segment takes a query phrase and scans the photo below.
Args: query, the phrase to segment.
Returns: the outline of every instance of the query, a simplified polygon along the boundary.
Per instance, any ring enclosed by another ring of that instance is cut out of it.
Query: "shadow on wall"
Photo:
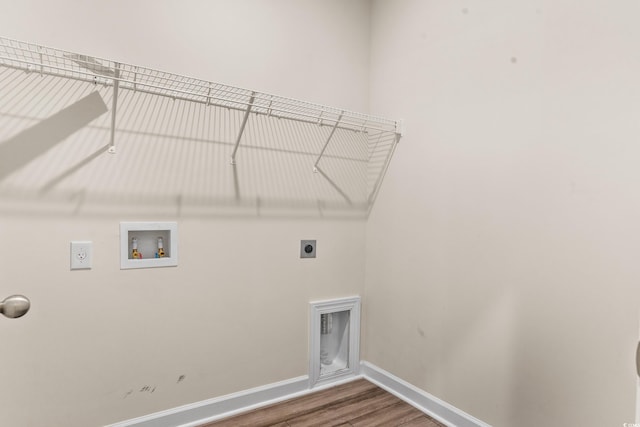
[[[395,141],[382,136],[345,129],[334,129],[331,125],[313,124],[250,114],[242,133],[244,112],[129,90],[119,93],[114,135],[117,154],[108,153],[112,115],[107,106],[112,104],[113,89],[103,85],[0,67],[0,210],[22,213],[52,212],[94,214],[152,212],[172,216],[283,215],[363,217],[367,215]],[[241,137],[235,165],[229,163],[239,133]],[[313,167],[322,151],[322,157],[315,172]],[[324,153],[325,142],[331,137]]]

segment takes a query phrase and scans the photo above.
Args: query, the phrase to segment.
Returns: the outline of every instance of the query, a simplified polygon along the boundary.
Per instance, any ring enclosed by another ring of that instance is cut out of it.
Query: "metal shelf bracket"
[[[236,165],[236,161],[235,159],[238,148],[249,116],[254,102],[256,93],[252,92],[251,96],[245,111],[242,123],[239,130],[234,149],[231,156],[231,160],[230,165]]]
[[[339,116],[334,125],[319,155],[314,164],[313,168],[314,172],[318,172],[319,171],[318,166],[318,164],[322,157],[326,149],[341,121],[344,111],[342,111]]]
[[[108,151],[108,153],[112,154],[116,154],[115,139],[116,115],[117,111],[117,103],[119,87],[120,68],[120,64],[116,62],[114,65],[113,95],[112,102],[112,108],[110,136],[110,141]]]

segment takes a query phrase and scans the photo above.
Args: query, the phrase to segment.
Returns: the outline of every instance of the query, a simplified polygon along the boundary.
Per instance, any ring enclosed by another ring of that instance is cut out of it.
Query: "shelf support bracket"
[[[255,92],[252,92],[249,102],[246,108],[239,132],[236,141],[234,149],[231,156],[231,165],[236,165],[235,157],[245,128],[248,119],[254,102],[255,96]]]
[[[134,68],[133,85],[133,89],[135,93],[137,90],[137,75],[138,67],[136,67]],[[118,73],[117,69],[116,72],[117,73]]]
[[[343,190],[331,179],[321,170],[319,166],[314,167],[314,172],[319,173],[326,179],[329,183],[346,201],[349,205],[353,205],[351,200]]]
[[[314,164],[313,169],[313,173],[320,173],[329,183],[347,202],[349,205],[353,204],[351,200],[343,190],[319,168],[319,163],[327,148],[335,132],[339,125],[343,115],[344,111],[343,110],[340,114],[327,138],[325,143],[319,155]],[[321,117],[318,119],[320,120],[319,125],[321,122]]]
[[[395,138],[393,144],[388,153],[385,159],[383,169],[377,178],[376,182],[368,198],[368,203],[370,208],[372,206],[377,196],[380,186],[389,167],[391,159],[399,142],[401,138],[401,133],[396,133]]]
[[[116,153],[115,140],[116,113],[117,111],[117,101],[119,88],[120,68],[120,63],[114,63],[114,76],[112,105],[111,128],[110,141],[108,151],[111,155]]]
[[[210,106],[211,99],[210,98],[211,96],[212,84],[210,81],[208,85],[208,90],[206,100],[206,105],[207,107]]]
[[[339,124],[344,113],[344,111],[342,111],[335,123],[322,149],[318,157],[315,162],[313,167],[313,171],[316,173],[319,171],[318,166],[319,162],[321,159],[325,151],[335,132]]]
[[[43,49],[40,45],[38,48],[40,63],[40,75],[42,78],[44,69],[43,62],[43,56],[42,49]]]

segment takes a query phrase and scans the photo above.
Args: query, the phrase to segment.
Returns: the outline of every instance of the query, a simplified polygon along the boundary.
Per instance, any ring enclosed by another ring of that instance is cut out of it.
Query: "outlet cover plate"
[[[300,251],[300,258],[316,258],[316,251],[317,247],[316,244],[316,240],[301,240]]]
[[[92,269],[92,241],[72,241],[71,244],[70,262],[70,266],[71,270],[84,269]]]

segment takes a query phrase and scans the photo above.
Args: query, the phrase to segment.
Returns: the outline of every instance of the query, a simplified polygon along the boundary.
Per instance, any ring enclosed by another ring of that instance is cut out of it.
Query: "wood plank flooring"
[[[351,382],[293,399],[218,421],[205,424],[199,427],[308,427],[312,426],[333,427],[373,427],[377,426],[392,427],[398,426],[407,427],[445,427],[440,423],[396,397],[364,379],[360,379]]]

